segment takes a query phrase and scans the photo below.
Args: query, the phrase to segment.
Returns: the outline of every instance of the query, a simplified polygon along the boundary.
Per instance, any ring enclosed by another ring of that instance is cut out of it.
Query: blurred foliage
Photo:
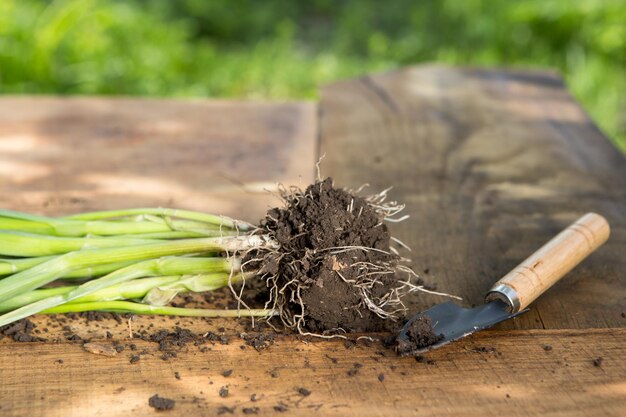
[[[191,97],[315,98],[319,85],[334,80],[426,61],[463,65],[556,69],[563,74],[570,88],[607,134],[624,150],[626,143],[626,2],[615,0],[536,0],[522,1],[500,0],[398,0],[385,2],[374,0],[312,0],[305,2],[282,0],[255,1],[163,0],[0,0],[0,93],[110,94]]]

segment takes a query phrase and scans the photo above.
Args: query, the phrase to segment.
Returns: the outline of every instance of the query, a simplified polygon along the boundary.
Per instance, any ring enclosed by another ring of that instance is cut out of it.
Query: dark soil
[[[496,352],[496,348],[487,346],[481,346],[479,347],[475,347],[471,350],[474,352],[479,353],[492,353]]]
[[[31,342],[44,341],[46,340],[37,336],[33,335],[33,331],[36,327],[34,323],[27,319],[23,319],[5,326],[0,327],[0,339],[7,337],[11,337],[14,341],[21,342]]]
[[[412,321],[405,333],[398,336],[395,340],[396,343],[395,348],[398,354],[403,355],[408,355],[415,351],[432,345],[443,339],[443,335],[437,335],[434,331],[431,320],[427,315],[420,315]]]
[[[158,393],[149,398],[148,405],[160,411],[166,410],[170,410],[174,408],[175,402],[174,400],[158,396]]]
[[[350,332],[380,331],[385,328],[384,321],[367,307],[362,291],[349,281],[360,282],[365,277],[376,282],[369,291],[369,298],[376,301],[398,286],[398,280],[393,272],[399,257],[390,253],[390,234],[387,227],[383,222],[383,215],[364,199],[333,186],[332,179],[328,178],[309,186],[304,192],[298,191],[284,194],[285,208],[272,208],[261,222],[262,233],[267,233],[280,244],[280,250],[263,254],[262,271],[266,277],[273,278],[277,288],[285,288],[278,299],[278,306],[287,311],[289,327],[297,327],[297,318],[301,313],[304,304],[304,315],[300,330],[307,330],[318,333],[340,329]],[[386,271],[369,269],[365,262],[376,265],[385,265]]]
[[[266,349],[272,344],[273,344],[277,333],[271,332],[265,332],[267,333],[245,334],[241,336],[245,341],[247,345],[254,347],[257,351],[261,351]]]
[[[596,367],[601,367],[603,362],[603,358],[602,357],[598,357],[594,359],[593,360],[593,365]]]
[[[282,404],[284,403],[279,403],[273,407],[274,411],[279,412],[286,412],[289,410],[287,406],[288,405]]]
[[[421,355],[416,355],[415,358],[416,362],[421,363],[425,363],[429,365],[435,365],[436,363],[437,362],[431,359],[428,359],[425,357]]]
[[[229,414],[234,414],[235,408],[236,407],[232,407],[222,406],[218,408],[218,415]]]
[[[173,357],[177,357],[177,351],[184,347],[191,342],[198,343],[199,337],[190,330],[181,328],[177,326],[173,332],[169,332],[166,330],[160,330],[148,337],[148,340],[159,344],[159,350],[164,353],[159,357],[163,360],[166,361]]]

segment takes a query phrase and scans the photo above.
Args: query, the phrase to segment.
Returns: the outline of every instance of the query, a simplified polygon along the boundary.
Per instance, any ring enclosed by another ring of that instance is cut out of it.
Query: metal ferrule
[[[509,307],[511,313],[516,313],[520,311],[520,300],[518,294],[514,289],[509,286],[505,284],[498,284],[493,287],[489,291],[485,298],[485,301],[488,302],[495,300],[500,300],[506,303]]]

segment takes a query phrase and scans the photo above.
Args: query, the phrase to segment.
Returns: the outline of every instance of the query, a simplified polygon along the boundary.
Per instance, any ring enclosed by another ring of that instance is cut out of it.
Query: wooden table
[[[341,340],[308,342],[286,335],[259,353],[238,339],[246,324],[235,321],[138,317],[130,323],[135,330],[149,327],[170,329],[177,323],[198,332],[214,331],[229,338],[230,343],[209,345],[207,350],[190,344],[166,362],[161,359],[154,343],[129,338],[127,321],[70,322],[71,332],[108,344],[106,334],[146,352],[137,363],[129,364],[129,348],[112,358],[87,353],[80,344],[65,340],[63,329],[49,327],[48,342],[22,343],[0,340],[0,416],[69,416],[166,415],[208,416],[228,414],[372,416],[529,416],[623,416],[626,411],[626,279],[626,162],[566,91],[559,77],[551,73],[461,69],[433,66],[418,67],[336,83],[322,89],[320,103],[267,103],[87,98],[7,97],[0,99],[0,207],[56,215],[88,210],[138,206],[173,206],[221,213],[255,222],[276,200],[269,192],[277,182],[304,186],[314,179],[315,163],[322,154],[321,170],[339,185],[354,188],[368,182],[373,192],[392,186],[391,198],[405,202],[412,219],[392,226],[393,233],[414,249],[410,256],[425,280],[443,291],[461,295],[467,305],[479,303],[490,284],[578,216],[589,210],[604,214],[612,225],[611,240],[536,302],[529,314],[428,354],[425,361],[395,357],[377,342],[346,345]],[[157,412],[148,406],[148,398],[156,393],[177,401],[173,412]],[[443,300],[421,294],[411,299],[410,308],[417,311]],[[50,323],[44,316],[34,319],[40,331]],[[218,394],[223,385],[230,390],[226,399]],[[304,397],[297,389],[306,388],[312,393]],[[600,367],[592,362],[602,356]]]

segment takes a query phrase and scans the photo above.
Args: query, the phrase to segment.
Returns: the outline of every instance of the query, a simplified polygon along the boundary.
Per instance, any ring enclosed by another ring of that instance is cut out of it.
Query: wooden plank
[[[126,351],[115,357],[97,356],[86,352],[77,344],[59,346],[51,343],[0,343],[0,390],[2,397],[0,412],[3,416],[72,416],[173,415],[202,416],[217,415],[220,407],[234,407],[234,415],[244,415],[243,409],[258,407],[259,415],[338,416],[500,416],[504,415],[579,416],[621,416],[626,406],[626,363],[623,359],[626,329],[487,331],[427,355],[434,364],[379,354],[381,347],[376,343],[369,347],[361,344],[348,350],[340,340],[306,343],[287,337],[259,353],[248,347],[243,351],[234,337],[228,345],[209,345],[210,351],[203,353],[196,346],[188,345],[175,358],[163,363],[153,343],[137,341],[138,350],[149,350],[139,362],[130,365]],[[148,398],[155,393],[177,401],[171,413],[159,413],[148,407]],[[230,390],[227,398],[220,397],[219,391],[225,385]],[[298,393],[299,388],[310,389],[311,395],[304,397]],[[278,413],[273,409],[283,403],[288,411]],[[593,359],[603,357],[601,367],[594,366]],[[355,363],[362,366],[350,377]],[[222,372],[233,369],[231,376],[224,377]],[[259,399],[254,402],[249,399],[253,394]]]
[[[320,106],[322,170],[340,185],[354,187],[368,182],[374,192],[392,186],[391,198],[406,203],[411,219],[392,228],[393,232],[414,250],[410,255],[426,280],[435,282],[440,290],[463,296],[467,305],[481,303],[485,293],[494,282],[587,210],[604,214],[613,228],[608,243],[540,298],[529,313],[515,321],[510,321],[499,328],[550,328],[624,327],[626,322],[622,315],[626,308],[626,256],[626,162],[623,155],[611,145],[566,90],[558,76],[543,72],[456,69],[438,66],[418,66],[404,70],[332,84],[323,89]],[[412,309],[422,309],[442,300],[436,297],[420,295],[412,305]]]
[[[316,154],[316,105],[312,103],[272,103],[83,98],[3,97],[0,103],[0,207],[43,214],[56,215],[93,210],[148,206],[170,206],[219,213],[256,222],[269,206],[275,206],[279,201],[264,189],[274,189],[276,183],[305,184],[312,181]],[[69,415],[62,405],[75,387],[80,386],[99,394],[94,381],[101,380],[121,382],[130,376],[123,371],[98,365],[98,358],[69,343],[65,335],[69,331],[85,338],[102,339],[109,331],[118,340],[128,337],[127,322],[118,325],[114,320],[87,323],[82,320],[67,321],[67,331],[57,322],[49,322],[46,316],[32,318],[43,336],[58,343],[19,345],[6,338],[2,342],[3,353],[0,357],[0,374],[13,377],[0,383],[0,402],[12,399],[10,404],[0,404],[0,415]],[[229,320],[175,319],[142,317],[133,328],[140,331],[144,322],[163,329],[171,329],[178,324],[199,332],[223,327],[233,335],[245,330],[245,323]],[[55,367],[39,368],[44,372],[34,379],[30,377],[33,358],[54,357],[63,358],[67,350],[75,348],[81,358],[76,362],[70,361],[61,373]],[[147,374],[164,371],[161,360],[124,370],[136,377],[136,369],[151,369]],[[115,398],[118,406],[127,409],[129,404],[124,394]],[[20,382],[28,383],[27,396],[15,392]],[[110,404],[102,403],[94,412],[101,413],[110,408]],[[89,415],[89,409],[82,406],[77,403],[81,415]],[[45,391],[45,402],[31,395]],[[200,307],[216,306],[201,298]],[[31,354],[19,354],[25,347]],[[61,407],[56,411],[46,409],[54,406]],[[93,364],[89,372],[79,373]],[[122,362],[129,363],[126,355]]]
[[[171,206],[224,214],[256,223],[268,207],[276,205],[278,201],[264,189],[274,189],[276,183],[305,184],[313,180],[316,140],[316,106],[312,103],[256,103],[252,102],[77,98],[9,97],[0,100],[0,207],[46,214],[67,214],[82,211],[144,206]]]

